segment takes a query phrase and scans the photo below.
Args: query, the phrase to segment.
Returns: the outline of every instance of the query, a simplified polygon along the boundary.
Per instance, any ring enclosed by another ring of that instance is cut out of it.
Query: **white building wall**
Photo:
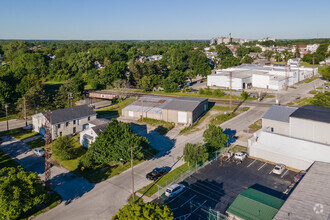
[[[227,88],[231,87],[230,86],[230,78],[231,77],[222,75],[218,74],[220,75],[209,75],[207,79],[207,86],[211,86],[209,87],[215,86]],[[240,78],[232,77],[232,89],[236,89],[235,90],[239,89],[243,89],[243,82],[246,83],[246,84],[251,82],[251,79],[247,78],[241,79],[243,78]]]
[[[252,77],[252,85],[253,87],[262,88],[267,88],[267,85],[269,88],[270,77],[269,75],[253,74]]]
[[[289,123],[285,122],[277,121],[263,118],[262,121],[262,128],[267,131],[284,135],[289,135]]]
[[[86,134],[93,137],[93,140],[90,141],[89,144],[95,141],[95,139],[99,136],[90,128],[89,128],[85,130],[80,132],[80,144],[83,145],[84,139],[83,135],[84,136]]]
[[[315,121],[303,119],[298,118],[290,117],[290,136],[307,140],[309,140],[326,144],[330,145],[330,123],[326,123]]]
[[[278,134],[271,133],[263,131],[255,132],[254,137],[252,137],[248,142],[249,152],[250,156],[260,158],[277,163],[282,163],[290,167],[297,169],[304,170],[308,168],[314,161],[330,162],[330,146],[328,145],[312,142]]]

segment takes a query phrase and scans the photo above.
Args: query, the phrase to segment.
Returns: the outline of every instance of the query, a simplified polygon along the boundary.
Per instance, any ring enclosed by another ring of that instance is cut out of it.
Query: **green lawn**
[[[309,83],[319,78],[320,77],[315,76],[314,77],[307,79],[302,82],[306,83]]]
[[[226,121],[231,119],[238,115],[238,113],[234,113],[230,114],[220,114],[211,119],[210,123],[215,125],[219,125]]]
[[[0,137],[3,136],[13,136],[17,139],[22,140],[36,135],[37,133],[33,131],[29,130],[25,130],[18,128],[19,129],[14,129],[7,131],[0,132]]]
[[[305,98],[303,98],[299,100],[295,101],[298,105],[299,106],[310,105],[312,100],[313,100],[312,96],[311,98],[307,97]]]
[[[151,196],[158,191],[158,185],[163,186],[179,178],[181,176],[177,174],[179,174],[188,170],[189,168],[187,163],[185,163],[162,177],[156,181],[151,183],[137,191],[140,193],[144,195],[150,197]]]
[[[157,92],[152,92],[150,93],[157,94],[169,95],[178,96],[186,96],[195,97],[210,98],[225,99],[229,99],[230,97],[230,95],[226,95],[222,96],[210,94],[200,94],[197,92],[179,92],[167,93],[163,91],[155,91]],[[232,96],[232,99],[239,100],[243,99],[242,97],[238,96]],[[250,97],[247,99],[256,99],[254,98],[250,98]]]
[[[45,144],[45,141],[41,138],[34,140],[27,143],[32,149],[37,148],[44,148]]]
[[[247,147],[242,146],[238,145],[236,145],[229,150],[229,151],[233,153],[239,152],[243,152],[247,153]]]
[[[115,104],[110,106],[94,110],[97,112],[97,117],[115,116],[120,116],[123,108],[124,108],[133,102],[137,100],[132,98],[128,98]]]
[[[138,120],[138,122],[145,123],[153,126],[157,126],[157,129],[156,129],[161,135],[165,134],[169,131],[174,128],[175,124],[175,123],[168,122],[160,120],[153,119],[147,118],[142,118]]]
[[[1,150],[0,151],[0,169],[1,169],[5,167],[17,167],[20,165],[15,161],[13,160],[8,156]]]
[[[249,126],[250,129],[256,131],[262,128],[262,119],[260,119],[258,120],[252,124],[250,125]]]

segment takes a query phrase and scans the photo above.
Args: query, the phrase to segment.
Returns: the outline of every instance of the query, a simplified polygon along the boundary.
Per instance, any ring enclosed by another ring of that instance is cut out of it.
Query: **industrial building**
[[[167,122],[173,122],[176,124],[191,125],[208,110],[208,99],[204,98],[188,97],[171,98],[165,97],[147,96],[141,98],[130,105],[122,109],[122,116],[137,119],[142,117],[149,118],[166,121]]]
[[[329,219],[330,213],[330,163],[322,162],[316,161],[318,162],[314,162],[305,175],[277,213],[274,218],[274,220],[292,219]]]
[[[284,67],[286,66],[268,66],[249,64],[245,64],[240,66],[221,70],[217,70],[215,74],[212,74],[207,77],[207,85],[211,87],[217,86],[215,87],[229,88],[232,83],[232,89],[239,89],[258,88],[276,90],[280,90],[309,78],[318,73],[318,68],[312,68],[292,66]]]
[[[283,106],[272,106],[265,114],[262,119],[262,129],[254,133],[253,137],[248,140],[249,154],[254,157],[260,158],[277,163],[281,163],[293,168],[304,170],[308,168],[314,161],[319,161],[330,162],[330,138],[329,134],[330,128],[330,108],[308,105],[299,108],[295,108]]]

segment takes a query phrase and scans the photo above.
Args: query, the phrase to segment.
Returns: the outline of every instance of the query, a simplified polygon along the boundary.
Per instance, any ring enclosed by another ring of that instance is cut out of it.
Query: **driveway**
[[[67,204],[76,199],[80,197],[87,192],[94,188],[94,184],[89,183],[85,178],[78,177],[64,168],[60,166],[51,165],[51,188],[62,196],[63,202]],[[30,150],[29,146],[22,141],[16,139],[8,136],[2,137],[3,142],[0,146],[0,149],[20,164],[21,164],[25,171],[30,171],[37,172],[40,178],[44,181],[44,171],[45,161],[44,157],[37,156]]]

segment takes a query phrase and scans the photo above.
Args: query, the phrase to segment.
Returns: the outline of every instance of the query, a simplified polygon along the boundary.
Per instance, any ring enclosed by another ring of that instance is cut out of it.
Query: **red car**
[[[302,170],[294,176],[294,181],[295,183],[299,182],[302,177],[306,174],[306,171],[304,170]]]

